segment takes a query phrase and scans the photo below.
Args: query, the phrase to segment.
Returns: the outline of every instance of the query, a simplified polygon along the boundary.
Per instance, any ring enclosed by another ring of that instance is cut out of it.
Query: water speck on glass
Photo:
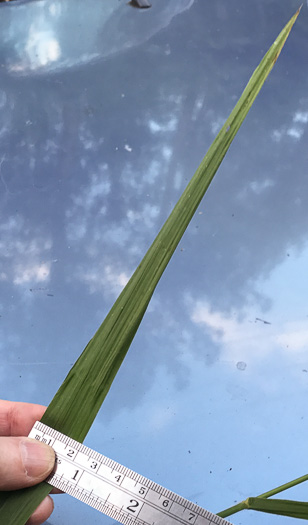
[[[247,365],[245,362],[241,361],[240,361],[236,363],[236,366],[238,370],[243,371],[246,369]]]

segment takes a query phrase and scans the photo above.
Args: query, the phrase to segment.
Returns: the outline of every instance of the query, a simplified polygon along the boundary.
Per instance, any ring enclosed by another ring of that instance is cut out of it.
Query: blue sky
[[[47,404],[108,311],[162,225],[236,101],[255,66],[297,7],[297,2],[218,2],[153,0],[153,6],[142,13],[117,0],[105,6],[89,0],[85,11],[82,1],[39,1],[2,4],[1,30],[0,147],[0,307],[1,397]],[[214,512],[303,474],[307,427],[306,398],[308,385],[307,234],[307,132],[308,118],[307,73],[303,66],[306,53],[307,10],[305,6],[281,56],[236,138],[160,282],[127,357],[88,436],[86,443]],[[109,520],[65,496],[50,521],[50,525],[90,522],[104,523]],[[234,517],[235,524],[291,523],[295,521],[249,513]]]

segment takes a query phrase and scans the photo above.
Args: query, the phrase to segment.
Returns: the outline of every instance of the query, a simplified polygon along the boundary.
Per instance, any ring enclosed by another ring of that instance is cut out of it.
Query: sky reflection
[[[253,69],[297,6],[296,2],[261,1],[247,7],[243,2],[153,1],[153,7],[141,13],[118,1],[106,3],[70,1],[42,1],[1,6],[0,171],[0,309],[1,397],[48,404],[76,358],[92,336],[164,222],[237,99]],[[270,77],[245,122],[163,276],[136,337],[88,438],[87,444],[214,511],[301,475],[307,423],[305,403],[308,385],[307,243],[307,136],[308,114],[307,75],[302,62],[307,53],[307,9],[303,9],[299,20]],[[109,520],[65,497],[49,523],[104,523]],[[281,519],[247,513],[233,517],[234,524],[281,523]]]

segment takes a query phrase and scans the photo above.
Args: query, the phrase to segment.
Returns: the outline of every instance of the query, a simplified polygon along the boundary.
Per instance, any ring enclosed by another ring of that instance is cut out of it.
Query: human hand
[[[41,419],[46,409],[44,406],[25,403],[13,402],[0,400],[0,491],[15,490],[35,485],[44,480],[50,473],[54,467],[55,459],[55,454],[52,448],[45,444],[23,436],[27,436],[36,421]],[[53,510],[53,499],[48,495],[41,503],[28,521],[26,525],[40,525],[49,517]]]

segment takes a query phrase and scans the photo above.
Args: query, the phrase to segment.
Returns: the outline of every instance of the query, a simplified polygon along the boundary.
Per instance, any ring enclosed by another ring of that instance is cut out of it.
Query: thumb
[[[0,437],[0,490],[14,490],[34,485],[44,480],[53,469],[55,461],[55,454],[53,449],[47,445],[30,438],[20,437]]]

